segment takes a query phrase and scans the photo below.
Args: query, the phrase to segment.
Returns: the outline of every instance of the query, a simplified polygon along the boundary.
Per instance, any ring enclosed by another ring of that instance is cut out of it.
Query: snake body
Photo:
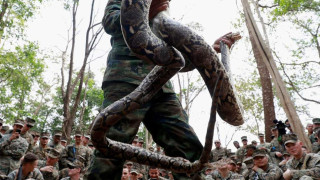
[[[156,65],[153,69],[133,92],[102,110],[95,119],[91,131],[91,135],[94,147],[107,157],[112,157],[116,159],[128,160],[143,164],[150,165],[180,173],[192,173],[200,171],[208,160],[210,151],[212,147],[212,142],[214,126],[216,118],[216,109],[222,119],[228,123],[234,125],[241,125],[243,122],[241,106],[239,104],[234,89],[224,68],[214,50],[198,35],[188,28],[172,20],[161,12],[152,20],[153,28],[152,31],[149,25],[148,15],[150,6],[152,0],[123,0],[121,8],[121,25],[124,38],[129,48],[140,58],[146,61],[152,62]],[[212,97],[212,108],[207,133],[205,146],[199,161],[191,162],[180,157],[170,157],[145,150],[128,144],[117,142],[106,138],[106,134],[111,126],[120,120],[123,115],[131,112],[139,108],[153,97],[161,88],[164,84],[184,67],[185,63],[184,57],[180,52],[187,56],[193,65],[200,73],[205,82]]]

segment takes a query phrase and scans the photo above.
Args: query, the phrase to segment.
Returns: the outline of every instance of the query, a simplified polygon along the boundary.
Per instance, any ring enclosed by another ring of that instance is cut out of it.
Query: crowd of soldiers
[[[231,152],[231,150],[221,147],[221,142],[218,140],[214,141],[215,148],[211,152],[210,161],[201,172],[203,178],[210,180],[211,179],[223,180],[232,179],[268,180],[273,179],[301,179],[305,180],[312,179],[320,179],[320,118],[313,118],[313,124],[308,124],[306,128],[309,137],[312,144],[312,150],[310,153],[307,149],[292,131],[288,122],[286,122],[286,129],[288,129],[288,133],[283,134],[277,125],[271,127],[273,139],[270,143],[265,142],[263,133],[258,134],[259,143],[254,139],[249,145],[247,136],[242,136],[241,141],[243,146],[241,147],[238,141],[233,142],[237,152]],[[47,132],[38,132],[32,129],[36,121],[30,118],[24,120],[16,119],[11,129],[7,126],[2,126],[2,119],[0,119],[0,179],[46,179],[51,180],[64,179],[85,179],[86,174],[89,170],[91,161],[93,157],[94,148],[90,140],[90,134],[84,134],[79,130],[75,130],[73,143],[68,144],[68,141],[62,137],[62,132],[59,130],[54,131],[51,138],[51,133]],[[151,179],[167,179],[173,180],[172,173],[166,170],[138,164],[138,163],[127,161],[123,166],[122,180]],[[143,148],[144,143],[143,139],[136,136],[131,145]],[[148,150],[163,154],[161,147],[157,145],[155,149],[152,145]]]
[[[305,180],[320,179],[320,118],[313,118],[313,124],[308,124],[306,128],[309,138],[312,143],[312,150],[308,152],[308,150],[293,132],[288,121],[285,122],[284,129],[276,125],[270,128],[273,138],[270,143],[265,142],[263,133],[258,133],[259,144],[254,139],[249,145],[247,136],[242,136],[241,139],[243,145],[241,148],[238,141],[233,142],[237,152],[231,152],[231,150],[221,147],[221,143],[218,139],[214,143],[216,148],[211,151],[211,157],[210,162],[203,172],[208,180],[212,179],[221,180],[234,179],[245,180],[287,180],[291,179],[296,180]],[[286,129],[289,131],[286,133]]]

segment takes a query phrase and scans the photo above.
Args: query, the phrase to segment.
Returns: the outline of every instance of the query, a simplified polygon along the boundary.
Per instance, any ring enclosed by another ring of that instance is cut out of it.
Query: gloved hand
[[[223,41],[230,49],[231,47],[235,42],[237,40],[241,38],[241,35],[238,33],[234,33],[230,32],[222,36],[215,41],[213,45],[213,47],[218,53],[222,52],[220,50],[220,41]]]
[[[152,0],[151,6],[150,7],[149,16],[149,20],[152,20],[159,12],[167,10],[169,6],[169,0]]]

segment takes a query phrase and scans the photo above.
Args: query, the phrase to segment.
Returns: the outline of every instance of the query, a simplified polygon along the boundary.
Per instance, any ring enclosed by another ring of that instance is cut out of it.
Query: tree
[[[41,4],[43,0],[2,0],[1,2],[0,0],[1,5],[0,6],[1,10],[0,15],[0,45],[1,43],[4,45],[1,40],[5,39],[12,36],[16,38],[21,37],[23,34],[25,26],[25,22],[37,12],[35,11],[39,8],[40,2]]]
[[[12,121],[16,118],[22,118],[32,114],[26,110],[28,103],[28,99],[32,90],[32,86],[38,82],[42,80],[42,74],[45,67],[43,59],[38,55],[38,47],[36,43],[29,42],[29,44],[15,47],[15,51],[5,50],[1,51],[0,62],[0,91],[1,107],[0,107],[2,114],[6,120]]]
[[[70,138],[70,137],[78,109],[81,99],[81,94],[83,90],[84,80],[84,73],[91,53],[94,49],[99,41],[101,37],[102,28],[99,23],[94,24],[94,18],[95,20],[94,11],[94,6],[95,0],[92,1],[89,22],[86,32],[85,48],[82,66],[74,78],[74,60],[76,42],[77,26],[77,12],[79,5],[79,0],[73,0],[73,1],[65,3],[65,6],[68,10],[69,6],[72,14],[72,24],[71,39],[67,43],[66,49],[62,53],[61,79],[61,94],[63,101],[63,124],[62,126],[63,136]],[[67,70],[68,74],[67,81],[64,72],[65,70],[65,64],[68,58],[69,58],[68,66]],[[67,58],[67,53],[69,49],[69,43],[71,43],[70,52],[69,56]],[[74,93],[76,94],[72,102],[72,95]],[[65,85],[65,81],[68,83]]]

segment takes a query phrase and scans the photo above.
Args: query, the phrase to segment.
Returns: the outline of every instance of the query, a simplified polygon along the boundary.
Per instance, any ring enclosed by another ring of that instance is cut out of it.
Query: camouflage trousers
[[[187,119],[186,113],[183,110],[180,103],[175,94],[171,93],[163,93],[161,89],[151,101],[146,104],[140,109],[126,115],[108,131],[107,137],[114,140],[126,143],[131,143],[133,140],[138,130],[140,124],[142,121],[151,134],[155,142],[164,148],[165,153],[169,156],[178,157],[184,157],[192,162],[196,160],[200,157],[203,147],[196,135],[192,127],[186,123]],[[109,179],[121,179],[122,170],[124,164],[124,160],[111,159],[112,157],[105,158],[97,151],[95,151],[88,174],[85,178],[95,180],[108,178]],[[112,82],[114,83],[109,83],[103,88],[104,92],[104,98],[103,107],[105,107],[133,91],[137,86],[132,84],[121,82]],[[174,174],[175,179],[191,179],[186,176],[181,174]]]

